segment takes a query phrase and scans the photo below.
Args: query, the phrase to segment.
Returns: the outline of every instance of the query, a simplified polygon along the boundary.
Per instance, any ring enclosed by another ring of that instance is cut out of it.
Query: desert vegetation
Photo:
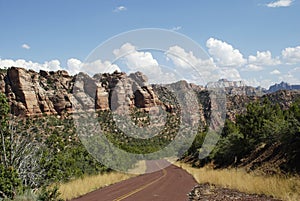
[[[237,115],[234,121],[227,119],[219,141],[214,149],[206,159],[198,159],[198,155],[207,132],[206,130],[199,132],[190,148],[186,154],[181,160],[187,163],[177,164],[192,174],[199,183],[209,183],[239,190],[243,192],[269,195],[284,200],[299,200],[300,182],[299,174],[300,166],[299,160],[300,156],[300,104],[299,100],[293,101],[288,109],[281,108],[278,103],[269,101],[266,97],[263,101],[255,101],[248,104],[244,113]]]
[[[134,176],[135,175],[124,174],[126,173],[115,172],[111,172],[109,173],[105,173],[97,175],[89,175],[69,181],[70,182],[63,183],[59,185],[60,198],[64,200],[70,200],[73,198],[75,198],[90,192],[115,183],[129,178]]]
[[[104,186],[123,180],[133,175],[124,174],[115,172],[98,162],[88,151],[79,138],[80,132],[85,132],[85,129],[93,130],[95,128],[87,122],[83,127],[79,128],[75,126],[73,116],[58,117],[53,115],[46,115],[38,117],[28,117],[20,118],[10,114],[10,109],[5,95],[1,93],[1,123],[0,168],[1,172],[0,179],[0,197],[6,200],[14,199],[25,200],[53,200],[70,199]],[[114,145],[131,153],[152,152],[169,143],[176,134],[178,128],[166,129],[151,140],[148,140],[142,143],[134,138],[127,137],[114,123],[111,111],[99,111],[96,115],[96,121],[99,122],[104,131],[103,133]],[[124,167],[124,171],[134,168],[140,158],[130,158],[119,155],[114,160],[115,163],[123,162]],[[139,124],[143,118],[143,123],[147,123],[148,113],[140,110],[136,110],[132,112],[132,118]],[[93,149],[101,148],[97,142],[101,143],[101,135],[96,135],[97,131],[91,138],[93,142],[89,148]],[[172,128],[171,125],[178,121],[176,115],[168,114],[167,121],[168,128]],[[74,195],[74,189],[82,189],[77,191]],[[85,140],[84,136],[81,140]]]
[[[99,174],[100,173],[109,172],[110,170],[98,162],[91,156],[80,142],[75,133],[73,122],[71,119],[63,119],[52,116],[46,116],[38,118],[17,118],[11,115],[9,106],[4,94],[0,94],[1,113],[0,148],[0,197],[7,199],[15,199],[24,194],[32,194],[30,192],[35,192],[34,195],[40,200],[47,200],[50,196],[55,200],[59,196],[58,187],[54,186],[60,182],[64,182],[87,175]],[[52,186],[50,189],[48,186]]]
[[[276,103],[272,103],[267,98],[262,101],[258,101],[248,104],[245,113],[236,116],[236,120],[232,121],[227,118],[222,132],[220,140],[208,158],[200,160],[197,157],[204,139],[206,135],[206,131],[199,132],[192,145],[184,157],[183,161],[189,161],[195,166],[203,166],[212,162],[215,168],[240,167],[247,167],[249,171],[256,170],[260,170],[266,174],[297,174],[300,170],[300,153],[299,149],[300,145],[300,109],[299,100],[292,103],[288,109],[284,110]]]
[[[218,169],[214,169],[208,166],[200,168],[195,168],[188,164],[182,163],[177,163],[177,165],[188,171],[195,178],[198,183],[206,183],[215,184],[224,187],[238,190],[242,192],[248,193],[263,194],[275,197],[284,200],[291,201],[300,200],[299,188],[300,190],[300,180],[299,176],[294,176],[272,175],[262,175],[256,172],[247,172],[242,168],[236,169],[232,168]]]

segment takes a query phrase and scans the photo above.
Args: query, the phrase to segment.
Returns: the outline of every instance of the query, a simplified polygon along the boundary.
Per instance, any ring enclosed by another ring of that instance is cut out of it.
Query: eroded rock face
[[[6,70],[0,71],[0,92],[5,93],[11,106],[11,113],[15,115],[30,116],[46,114],[61,115],[76,111],[97,110],[111,110],[115,112],[124,113],[133,108],[138,108],[147,111],[158,106],[169,112],[174,111],[176,103],[174,102],[162,101],[161,94],[163,94],[171,100],[172,98],[170,91],[163,87],[158,85],[149,85],[147,77],[140,72],[138,72],[128,75],[124,73],[116,72],[112,74],[97,74],[92,77],[83,73],[74,76],[70,76],[66,71],[49,72],[41,70],[39,73],[19,67],[12,67]],[[288,108],[294,100],[300,97],[300,91],[278,91],[274,93],[262,95],[256,88],[245,86],[240,83],[221,80],[215,84],[223,83],[226,93],[226,113],[228,118],[234,121],[236,115],[245,111],[246,105],[250,102],[267,98],[272,102],[277,103],[284,109]],[[176,90],[178,96],[183,96],[188,91],[192,91],[196,93],[199,99],[200,120],[203,121],[209,117],[209,109],[219,110],[209,101],[209,94],[208,89],[194,84],[190,84],[185,81],[180,81],[167,86],[171,89]]]
[[[0,91],[6,93],[8,99],[11,106],[11,113],[15,115],[27,116],[47,114],[60,114],[66,111],[70,111],[71,105],[70,101],[68,96],[71,85],[72,77],[68,75],[66,71],[49,72],[43,71],[39,73],[29,70],[25,70],[24,68],[12,67],[7,70],[7,74],[1,73]]]
[[[7,73],[0,73],[0,91],[7,94],[13,115],[29,116],[47,114],[57,114],[61,115],[65,113],[71,113],[75,111],[90,110],[119,110],[119,112],[123,112],[133,107],[142,108],[146,110],[160,103],[151,86],[147,84],[147,77],[139,72],[132,74],[128,76],[124,73],[116,72],[112,74],[97,74],[93,77],[83,73],[73,76],[68,75],[66,71],[49,72],[41,70],[39,73],[19,67],[12,67],[7,70]]]
[[[109,110],[109,94],[104,87],[100,86],[98,87],[97,88],[96,93],[95,108],[101,110]]]
[[[5,75],[4,74],[0,74],[0,91],[1,93],[5,93],[5,80],[4,82]]]
[[[10,93],[14,93],[14,98],[13,102],[13,106],[17,106],[20,101],[23,105],[22,110],[20,110],[21,113],[38,114],[42,113],[41,112],[39,105],[38,98],[36,93],[38,89],[36,85],[34,85],[35,77],[36,76],[32,76],[30,72],[28,74],[26,70],[25,70],[21,68],[17,68],[13,67],[8,70],[7,77],[8,75],[8,81],[11,87],[10,89],[11,89]],[[25,107],[27,111],[24,111]],[[14,111],[18,111],[15,108]]]

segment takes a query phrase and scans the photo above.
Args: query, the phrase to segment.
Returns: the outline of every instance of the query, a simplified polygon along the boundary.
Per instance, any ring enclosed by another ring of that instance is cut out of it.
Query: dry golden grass
[[[241,169],[227,169],[215,170],[211,168],[207,167],[201,168],[194,168],[189,165],[181,163],[177,163],[174,165],[180,166],[192,175],[193,175],[198,183],[203,183],[207,182],[229,188],[238,190],[242,192],[251,193],[270,195],[283,200],[292,201],[300,200],[300,177],[293,177],[285,178],[281,176],[260,176],[253,173],[248,173]]]
[[[59,196],[65,200],[69,200],[73,198],[75,198],[88,193],[92,191],[118,182],[129,178],[135,176],[133,175],[117,172],[110,172],[112,173],[101,174],[92,176],[88,176],[65,183],[61,184],[59,187],[59,191],[61,194],[61,196]]]

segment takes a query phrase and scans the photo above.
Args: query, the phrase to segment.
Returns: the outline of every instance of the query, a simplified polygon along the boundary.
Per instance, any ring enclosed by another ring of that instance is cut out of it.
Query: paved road
[[[193,188],[197,184],[193,177],[184,170],[173,165],[172,165],[160,171],[159,171],[138,176],[118,183],[92,192],[86,195],[79,198],[72,200],[75,201],[141,201],[184,201],[188,199],[187,195]],[[148,170],[154,167],[154,165],[160,165],[161,162],[153,161],[155,162],[147,163]]]

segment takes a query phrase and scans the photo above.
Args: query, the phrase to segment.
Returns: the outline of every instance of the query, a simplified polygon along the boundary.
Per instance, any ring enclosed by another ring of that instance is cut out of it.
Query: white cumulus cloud
[[[219,69],[214,63],[212,58],[206,57],[208,58],[198,58],[192,51],[188,51],[179,46],[175,46],[169,47],[165,54],[167,60],[171,60],[175,66],[174,67],[178,73],[182,74],[186,78],[191,82],[197,83],[199,82],[199,78],[200,76],[203,81],[211,82],[209,81],[216,81],[220,78]]]
[[[267,7],[275,8],[276,7],[288,7],[292,5],[293,0],[276,0],[278,1],[271,2],[267,4]]]
[[[162,68],[159,64],[157,60],[153,57],[152,53],[148,51],[144,51],[138,50],[136,46],[135,46],[130,43],[124,43],[119,49],[115,49],[113,52],[114,56],[115,54],[116,59],[122,61],[122,67],[124,63],[124,66],[130,71],[126,73],[131,73],[139,71],[145,74],[148,78],[150,83],[170,83],[180,80],[178,79],[178,75],[171,70],[166,68]]]
[[[222,68],[220,72],[221,74],[221,78],[224,78],[228,80],[234,81],[238,81],[242,80],[242,79],[238,70],[234,68]]]
[[[29,45],[24,43],[24,45],[23,43],[21,47],[24,49],[28,49],[27,50],[31,48]]]
[[[206,43],[209,53],[217,63],[220,66],[232,66],[236,67],[241,66],[246,63],[246,59],[243,58],[243,56],[238,49],[233,48],[233,46],[227,43],[217,39],[211,38],[209,38]]]
[[[111,62],[107,61],[102,62],[101,60],[97,60],[93,62],[89,63],[84,63],[77,59],[73,58],[69,59],[68,59],[66,68],[62,68],[60,61],[58,60],[45,61],[44,63],[33,62],[31,61],[27,61],[23,59],[14,60],[8,59],[0,59],[0,68],[8,67],[7,68],[14,66],[15,67],[21,67],[26,69],[30,69],[35,71],[38,72],[41,70],[50,71],[67,70],[71,75],[74,75],[80,72],[85,72],[91,75],[93,75],[97,73],[112,73],[117,70],[117,71],[121,71],[119,67],[115,64],[111,64]]]
[[[106,61],[96,60],[92,62],[84,62],[84,63],[79,60],[75,58],[72,58],[67,61],[67,69],[69,72],[69,73],[73,75],[78,73],[80,72],[84,72],[90,74],[91,76],[98,73],[112,73],[115,71],[121,71],[119,67],[115,64],[113,64],[109,61]]]
[[[41,70],[52,71],[62,70],[62,68],[59,60],[55,60],[47,61],[43,63],[39,63],[31,61],[27,61],[23,59],[14,60],[8,59],[0,59],[0,66],[1,68],[6,67],[20,67],[28,69],[31,69],[38,72]]]
[[[85,72],[91,75],[93,75],[99,73],[112,73],[116,71],[121,72],[120,68],[115,64],[113,64],[109,61],[105,61],[98,60],[88,63],[83,63],[81,67],[81,72]]]
[[[212,59],[212,58],[203,59],[199,58],[196,57],[192,51],[187,51],[181,47],[176,45],[177,46],[174,46],[170,47],[166,53],[167,58],[171,59],[175,65],[180,67],[185,68],[195,67],[201,70],[205,69],[214,70],[217,68]]]
[[[283,50],[282,51],[282,57],[287,64],[294,64],[300,62],[300,46],[296,46],[298,47],[290,47],[286,48]]]
[[[124,57],[127,68],[129,68],[131,73],[132,72],[140,71],[148,74],[156,74],[161,73],[161,70],[159,65],[156,59],[154,59],[152,54],[150,52],[138,51],[136,47],[130,43],[126,43],[119,48],[120,49],[116,49],[112,52],[116,57],[117,58]]]
[[[281,63],[279,59],[280,58],[272,58],[272,55],[270,51],[261,51],[263,52],[257,51],[256,56],[250,55],[248,58],[248,62],[249,64],[253,64],[263,66],[270,66],[277,65]]]
[[[126,43],[122,45],[119,49],[115,49],[114,48],[113,53],[118,59],[118,57],[122,57],[129,54],[133,52],[136,52],[136,47],[130,43]]]
[[[70,74],[74,75],[80,72],[82,66],[82,62],[79,60],[75,58],[71,58],[67,60],[67,70],[68,70]]]

